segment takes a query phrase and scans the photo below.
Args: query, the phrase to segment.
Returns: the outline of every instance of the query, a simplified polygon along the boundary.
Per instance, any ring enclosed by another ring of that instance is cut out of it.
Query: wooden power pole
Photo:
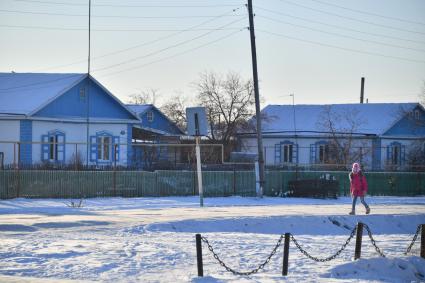
[[[251,46],[252,61],[253,73],[253,78],[255,98],[256,119],[257,127],[257,134],[258,154],[259,172],[259,176],[260,190],[256,192],[258,197],[262,197],[263,193],[264,179],[264,169],[263,144],[262,140],[261,119],[261,114],[259,93],[258,78],[257,65],[256,48],[254,26],[254,20],[252,4],[252,0],[248,0],[249,25]]]

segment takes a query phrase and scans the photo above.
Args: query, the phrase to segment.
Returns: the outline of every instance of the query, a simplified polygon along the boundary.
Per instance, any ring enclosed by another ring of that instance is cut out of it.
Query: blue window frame
[[[120,140],[119,136],[114,136],[110,133],[106,131],[97,132],[95,136],[90,136],[90,161],[99,164],[105,164],[110,163],[114,161],[119,161],[120,157]]]
[[[319,163],[321,164],[328,163],[329,159],[330,150],[329,147],[329,143],[325,141],[319,141],[315,143],[310,145],[310,162],[311,164],[315,164]]]
[[[47,135],[42,135],[42,148],[41,152],[42,154],[41,159],[45,162],[53,162],[58,163],[65,162],[65,133],[61,131],[57,130],[49,131]]]
[[[388,164],[393,165],[403,165],[405,160],[405,146],[398,142],[392,142],[387,148],[387,160]]]
[[[277,144],[275,144],[275,164],[292,163],[298,162],[298,145],[292,142],[286,140]]]

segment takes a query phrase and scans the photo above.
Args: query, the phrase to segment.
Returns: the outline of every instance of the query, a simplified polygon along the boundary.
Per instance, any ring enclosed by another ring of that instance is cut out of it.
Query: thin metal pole
[[[200,200],[200,206],[203,207],[203,193],[202,174],[201,162],[200,145],[200,137],[198,136],[194,139],[196,139],[196,150],[197,168],[198,187],[198,188]]]
[[[261,124],[261,119],[260,98],[259,94],[258,73],[257,68],[256,45],[255,40],[254,21],[252,4],[252,0],[248,0],[249,25],[250,32],[251,50],[252,59],[253,77],[254,88],[255,100],[255,107],[257,131],[257,138],[259,170],[259,177],[260,189],[257,193],[257,197],[262,197],[263,193],[264,179],[264,167],[263,146]]]
[[[89,98],[90,78],[91,52],[91,0],[89,0],[89,8],[88,29],[88,50],[87,81],[87,93],[86,97],[87,101],[87,115],[86,120],[87,118],[86,137],[86,162],[87,168],[89,164],[90,148],[89,139],[90,141],[89,134]]]

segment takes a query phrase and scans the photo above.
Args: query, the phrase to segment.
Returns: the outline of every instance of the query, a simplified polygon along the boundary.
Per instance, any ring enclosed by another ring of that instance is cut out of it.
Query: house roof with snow
[[[278,135],[298,132],[313,133],[318,134],[330,131],[330,126],[327,122],[332,121],[333,131],[337,131],[343,133],[349,132],[370,135],[383,135],[393,127],[400,120],[413,110],[417,108],[424,112],[423,107],[417,103],[368,103],[364,104],[342,104],[320,105],[269,105],[260,112],[265,117],[262,123],[262,130],[264,134]]]
[[[81,118],[87,115],[86,101],[82,99],[78,101],[80,88],[85,86],[85,82],[89,80],[91,82],[89,90],[91,95],[89,99],[91,103],[90,112],[90,117],[135,120],[139,118],[131,111],[118,99],[104,87],[92,77],[86,74],[76,73],[0,73],[0,115],[3,117],[17,115],[45,117],[56,118],[56,117]],[[109,114],[107,110],[111,110],[113,107],[114,113]]]
[[[161,111],[156,107],[152,104],[127,104],[126,106],[138,116],[141,121],[142,128],[144,129],[160,135],[175,135],[180,136],[185,133]],[[152,112],[153,114],[148,115],[148,112]]]

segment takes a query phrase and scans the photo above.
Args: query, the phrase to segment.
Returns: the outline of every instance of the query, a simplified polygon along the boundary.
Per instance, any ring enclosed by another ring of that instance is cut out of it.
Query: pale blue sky
[[[261,0],[254,0],[260,94],[265,98],[265,104],[292,104],[290,93],[295,93],[296,104],[345,103],[359,102],[360,78],[366,76],[366,97],[371,102],[408,102],[417,101],[425,76],[425,0]],[[123,101],[127,101],[129,95],[148,88],[158,89],[161,96],[159,103],[181,91],[186,95],[195,95],[191,85],[202,71],[214,71],[218,73],[237,72],[247,79],[252,76],[248,21],[245,1],[237,0],[184,0],[178,1],[92,0],[92,75]],[[88,0],[0,0],[0,72],[87,72],[87,50]]]

